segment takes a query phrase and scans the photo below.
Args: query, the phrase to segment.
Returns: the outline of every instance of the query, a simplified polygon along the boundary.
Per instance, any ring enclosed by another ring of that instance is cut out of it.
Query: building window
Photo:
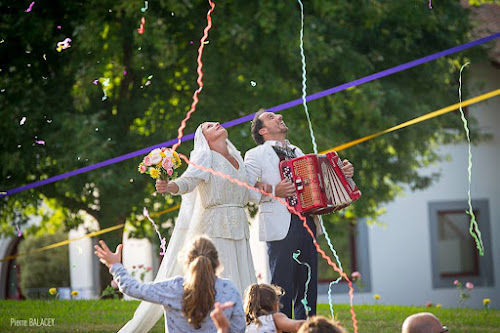
[[[343,270],[350,279],[353,271],[360,271],[362,278],[363,292],[371,292],[370,275],[370,268],[368,258],[368,232],[365,220],[361,219],[357,221],[342,223],[324,223],[334,248],[341,262]],[[327,294],[329,283],[335,280],[339,277],[339,273],[335,272],[333,268],[318,254],[318,294]],[[318,242],[320,246],[336,265],[338,265],[334,256],[330,250],[324,235],[318,236]],[[342,293],[347,293],[349,289],[345,280],[342,279],[338,284],[334,286],[333,292],[337,294]],[[354,283],[355,291],[360,291],[358,287]]]
[[[468,207],[467,201],[456,201],[434,202],[429,203],[431,242],[431,255],[433,288],[439,288],[454,287],[452,282],[456,279],[464,278],[478,286],[493,286],[493,275],[490,236],[490,225],[488,200],[474,200],[472,204],[477,223],[481,232],[485,251],[484,256],[480,256],[474,240],[469,232],[470,216],[465,213]]]

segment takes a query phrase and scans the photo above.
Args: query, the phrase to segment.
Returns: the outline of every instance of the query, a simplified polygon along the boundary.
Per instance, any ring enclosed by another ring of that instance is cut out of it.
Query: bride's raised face
[[[220,123],[216,122],[206,122],[202,124],[202,132],[209,144],[217,141],[220,140],[225,140],[227,137],[227,132],[225,128],[220,125]]]

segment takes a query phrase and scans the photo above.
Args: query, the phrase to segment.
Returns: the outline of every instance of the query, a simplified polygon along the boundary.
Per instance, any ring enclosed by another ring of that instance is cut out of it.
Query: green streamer
[[[462,66],[460,70],[459,85],[459,103],[460,101],[459,109],[464,126],[468,142],[468,202],[469,210],[466,210],[466,214],[467,214],[471,217],[469,231],[470,235],[474,238],[476,245],[480,255],[484,257],[484,246],[482,241],[481,234],[473,210],[471,200],[471,188],[472,166],[472,158],[471,147],[470,132],[468,127],[468,123],[461,106],[462,100],[461,94],[462,76],[462,70],[470,63],[468,62]]]

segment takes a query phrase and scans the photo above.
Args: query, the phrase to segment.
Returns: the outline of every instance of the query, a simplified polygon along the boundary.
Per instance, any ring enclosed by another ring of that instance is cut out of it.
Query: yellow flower
[[[379,300],[380,299],[380,295],[378,294],[376,294],[372,297],[376,300]]]
[[[158,179],[160,176],[160,171],[158,169],[151,167],[149,170],[150,176],[154,179]]]
[[[492,301],[488,298],[484,298],[486,299],[483,299],[483,305],[486,306]]]
[[[437,305],[436,303],[436,308],[441,308],[442,306],[439,302]]]
[[[78,294],[78,291],[72,291],[71,294],[73,296],[78,296],[79,292]]]
[[[176,152],[174,151],[172,152],[176,162],[175,163],[176,168],[180,166],[181,164],[181,160],[179,154]]]
[[[50,294],[53,295],[57,294],[57,288],[50,288],[49,291]]]

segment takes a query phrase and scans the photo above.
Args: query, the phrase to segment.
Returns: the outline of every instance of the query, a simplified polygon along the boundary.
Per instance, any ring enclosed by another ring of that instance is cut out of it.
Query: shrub
[[[52,249],[19,257],[18,262],[20,266],[20,285],[22,293],[28,298],[39,298],[35,295],[28,295],[27,290],[33,288],[47,288],[47,292],[50,287],[66,287],[70,285],[69,261],[68,246],[61,246]],[[51,244],[66,240],[68,239],[68,234],[58,230],[56,233],[40,237],[30,236],[21,241],[19,248],[19,253],[26,253]]]

